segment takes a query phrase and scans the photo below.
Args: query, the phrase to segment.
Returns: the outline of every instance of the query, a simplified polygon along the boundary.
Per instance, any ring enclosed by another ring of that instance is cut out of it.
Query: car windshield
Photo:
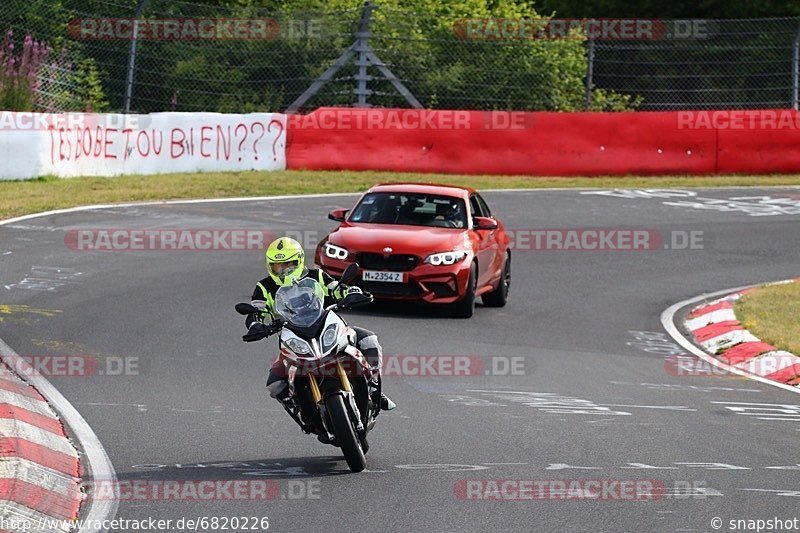
[[[348,222],[355,222],[385,224],[395,224],[452,228],[465,228],[467,224],[465,205],[462,199],[455,197],[414,193],[401,193],[379,192],[366,194],[354,209],[349,218]]]
[[[275,296],[275,310],[286,322],[299,327],[308,327],[315,323],[322,315],[324,311],[324,292],[322,286],[315,280],[311,278],[305,278],[300,281],[287,286],[280,287]]]

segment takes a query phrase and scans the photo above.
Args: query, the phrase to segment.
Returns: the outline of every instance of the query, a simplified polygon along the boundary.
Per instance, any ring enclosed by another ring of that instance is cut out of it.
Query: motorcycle
[[[336,311],[370,303],[374,299],[369,294],[351,293],[331,306],[324,307],[324,292],[319,282],[311,278],[305,278],[282,287],[276,292],[274,310],[281,317],[267,326],[257,340],[279,333],[279,355],[287,369],[289,388],[288,401],[283,402],[284,408],[306,434],[316,434],[319,441],[340,447],[351,472],[360,472],[366,467],[365,455],[369,449],[367,434],[373,428],[380,409],[380,383],[366,359],[356,346],[356,333]],[[355,278],[359,265],[352,264],[347,267],[338,283],[345,284]],[[259,312],[257,308],[247,303],[239,303],[234,307],[239,314],[246,315]]]

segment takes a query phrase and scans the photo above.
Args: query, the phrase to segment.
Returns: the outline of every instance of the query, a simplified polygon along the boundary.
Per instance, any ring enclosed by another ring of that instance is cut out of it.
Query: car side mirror
[[[333,221],[342,222],[344,221],[349,211],[349,209],[338,208],[333,210],[328,214],[328,218]]]
[[[474,217],[473,221],[474,223],[474,229],[481,230],[493,230],[498,228],[498,224],[494,219],[487,217]]]

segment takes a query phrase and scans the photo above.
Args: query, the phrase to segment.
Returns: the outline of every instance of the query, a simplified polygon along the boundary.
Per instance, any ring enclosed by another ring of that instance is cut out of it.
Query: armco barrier
[[[573,175],[682,174],[800,172],[800,115],[789,110],[587,113],[538,113],[322,108],[307,116],[290,116],[287,150],[287,169],[382,170],[474,174]]]
[[[176,172],[259,170],[279,170],[285,168],[286,115],[262,113],[244,114],[190,113],[161,113],[146,115],[90,114],[81,113],[51,114],[4,112],[0,113],[0,179],[18,179],[49,175],[65,177],[80,176],[110,176],[124,174],[154,174]]]

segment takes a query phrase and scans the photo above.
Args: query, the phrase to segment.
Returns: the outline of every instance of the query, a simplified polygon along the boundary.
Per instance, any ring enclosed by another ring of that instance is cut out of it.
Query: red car
[[[483,198],[474,189],[451,186],[409,183],[378,184],[363,194],[352,210],[336,209],[329,214],[330,219],[340,222],[340,226],[320,241],[317,247],[315,261],[325,272],[337,278],[350,263],[357,262],[362,269],[355,284],[372,293],[376,299],[412,300],[449,306],[457,317],[472,317],[476,297],[480,296],[485,306],[502,307],[506,304],[511,280],[511,259],[507,236],[500,221],[493,217]]]

